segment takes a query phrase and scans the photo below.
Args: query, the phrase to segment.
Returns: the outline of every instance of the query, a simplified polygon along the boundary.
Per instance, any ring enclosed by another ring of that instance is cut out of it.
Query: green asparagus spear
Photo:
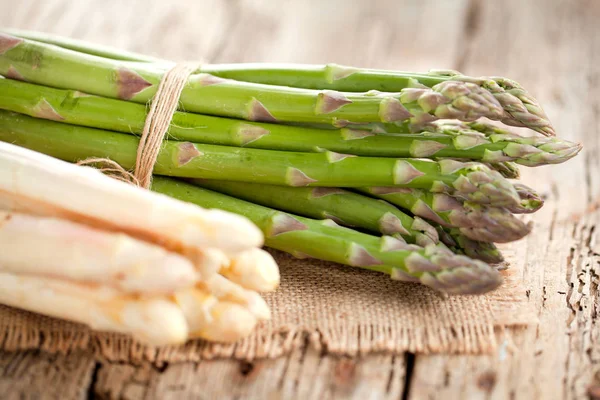
[[[384,201],[380,201],[338,188],[295,188],[213,180],[195,180],[193,184],[224,194],[265,206],[307,217],[319,219],[331,219],[343,226],[363,228],[367,230],[397,237],[402,236],[408,243],[415,243],[424,247],[438,242],[438,235],[444,235],[444,242],[453,252],[494,264],[502,262],[503,258],[498,249],[491,243],[475,241],[464,236],[458,229],[444,228],[436,223],[434,227],[418,217],[410,217]]]
[[[365,92],[373,89],[388,92],[397,92],[409,87],[421,85],[431,87],[445,80],[460,80],[475,83],[494,95],[504,110],[502,121],[510,125],[528,127],[548,136],[555,136],[554,130],[539,103],[516,82],[502,77],[486,77],[474,78],[463,75],[456,71],[433,71],[423,74],[405,72],[355,68],[331,64],[323,66],[301,65],[246,64],[205,65],[202,71],[213,75],[236,80],[282,86],[289,86],[312,89],[326,89],[351,92]],[[14,31],[9,33],[19,37],[56,45],[84,53],[112,59],[147,62],[151,61],[160,62],[146,56],[70,39],[31,32]]]
[[[400,157],[425,157],[429,156],[486,160],[501,158],[505,160],[512,159],[531,166],[542,164],[563,162],[577,154],[581,147],[577,144],[543,137],[527,138],[512,136],[507,131],[497,130],[495,135],[486,136],[465,124],[460,128],[446,124],[435,130],[417,134],[393,135],[373,135],[368,132],[349,128],[331,130],[242,121],[231,119],[176,111],[168,134],[174,139],[203,143],[289,151],[311,152],[328,150],[340,153],[367,156]],[[135,134],[142,132],[146,116],[146,106],[139,104],[95,96],[86,96],[80,92],[51,88],[10,79],[0,79],[0,108],[36,117],[58,120],[63,122]],[[495,140],[500,135],[507,140]]]
[[[115,60],[145,62],[153,62],[157,63],[166,61],[156,58],[111,47],[74,39],[57,35],[54,35],[42,32],[14,29],[5,29],[4,31],[11,35],[26,39],[58,46],[68,49],[84,53]]]
[[[329,90],[314,90],[241,82],[220,78],[204,73],[199,73],[190,76],[180,98],[180,106],[187,111],[232,117],[256,121],[289,121],[325,123],[339,125],[355,122],[393,122],[412,121],[416,123],[441,118],[473,120],[483,116],[493,119],[502,118],[503,111],[496,99],[488,92],[474,83],[445,80],[431,88],[406,88],[397,93],[368,92],[364,93],[346,93]],[[164,68],[157,64],[141,63],[127,65],[123,62],[85,54],[43,43],[31,41],[0,33],[0,75],[55,87],[78,90],[92,94],[123,99],[144,104],[152,98],[164,73]]]
[[[496,172],[479,163],[461,163],[451,160],[436,162],[424,160],[358,157],[329,152],[321,153],[297,153],[196,144],[190,142],[164,141],[154,170],[156,174],[194,178],[218,179],[295,186],[355,187],[373,185],[395,185],[420,188],[448,193],[477,202],[500,204],[517,204],[520,200],[513,186]],[[14,143],[40,151],[51,148],[54,156],[72,161],[89,157],[109,157],[126,168],[133,168],[139,140],[135,137],[108,131],[66,124],[4,111],[0,111],[0,140]]]
[[[499,151],[489,150],[481,159],[486,162],[517,161],[520,165],[531,166],[541,165],[545,163],[551,163],[550,159],[564,157],[571,158],[581,150],[581,144],[567,143],[555,138],[532,136],[526,136],[489,124],[477,121],[470,123],[465,123],[458,121],[440,121],[440,123],[434,123],[427,126],[435,132],[446,134],[454,137],[466,146],[470,143],[489,142],[493,143],[504,142],[512,143]]]
[[[338,188],[299,188],[217,180],[194,180],[196,185],[254,203],[303,216],[318,219],[330,219],[343,226],[353,227],[392,236],[400,235],[407,243],[415,243],[422,247],[439,242],[436,229],[419,217],[414,218],[402,212],[387,202],[376,199]]]
[[[458,227],[461,233],[470,238],[478,241],[503,243],[520,239],[530,233],[531,227],[517,218],[504,208],[490,207],[460,201],[444,194],[404,188],[384,187],[361,188],[363,192],[371,194],[409,211],[413,214],[448,227]]]
[[[508,125],[527,127],[548,136],[555,136],[554,129],[545,113],[537,101],[516,82],[502,77],[486,77],[476,78],[463,75],[456,71],[432,71],[420,74],[405,72],[355,68],[331,64],[325,66],[299,65],[228,64],[230,65],[210,65],[205,67],[204,71],[213,75],[229,79],[275,85],[286,85],[304,88],[315,88],[337,90],[350,92],[374,89],[389,92],[396,92],[408,87],[414,87],[420,84],[426,87],[432,87],[446,80],[471,82],[477,85],[494,95],[504,110],[502,122]]]
[[[299,257],[311,257],[336,262],[343,264],[387,273],[394,279],[419,282],[440,291],[452,294],[467,294],[482,293],[496,288],[501,283],[501,277],[498,272],[483,262],[452,254],[450,251],[432,245],[423,249],[414,245],[410,245],[389,236],[375,237],[335,225],[331,220],[319,221],[278,211],[185,183],[157,176],[152,183],[152,190],[208,208],[218,208],[245,216],[257,225],[264,233],[267,246],[294,254]]]

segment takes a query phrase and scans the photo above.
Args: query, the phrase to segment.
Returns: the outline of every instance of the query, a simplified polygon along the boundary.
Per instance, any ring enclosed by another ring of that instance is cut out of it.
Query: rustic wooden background
[[[286,1],[216,0],[188,1],[68,0],[0,0],[0,26],[53,32],[177,60],[202,59],[211,62],[264,61],[318,63],[332,62],[370,67],[421,70],[433,68],[455,68],[469,74],[505,75],[517,79],[540,100],[563,138],[584,142],[585,152],[565,165],[527,170],[523,179],[547,196],[547,204],[535,218],[535,233],[512,247],[522,262],[522,274],[530,302],[538,309],[540,323],[529,328],[499,332],[500,350],[492,356],[402,355],[370,355],[356,359],[340,358],[305,347],[279,359],[251,363],[225,360],[169,365],[160,369],[147,365],[130,365],[96,361],[84,354],[48,355],[33,351],[0,354],[0,397],[4,399],[38,398],[209,399],[313,398],[390,399],[584,399],[600,399],[600,344],[599,309],[600,241],[598,237],[600,181],[599,167],[600,113],[600,0],[336,0]]]

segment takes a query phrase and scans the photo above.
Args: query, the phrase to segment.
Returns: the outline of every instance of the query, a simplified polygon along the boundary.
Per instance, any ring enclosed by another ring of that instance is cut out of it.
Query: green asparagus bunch
[[[553,128],[537,101],[515,82],[499,77],[469,77],[452,70],[417,73],[352,68],[332,64],[323,66],[258,64],[204,65],[188,78],[154,168],[153,190],[209,208],[218,208],[246,216],[264,232],[266,245],[302,258],[313,257],[385,273],[396,279],[421,283],[442,292],[456,294],[485,293],[501,283],[502,253],[493,245],[521,239],[532,230],[518,215],[537,211],[543,204],[543,198],[528,186],[510,181],[519,177],[519,166],[532,167],[565,162],[579,153],[581,145],[556,138]],[[128,170],[134,167],[139,139],[147,114],[147,103],[151,101],[165,72],[174,64],[167,61],[35,32],[12,31],[0,34],[0,112],[0,139],[72,162],[88,158],[109,158]],[[508,125],[531,128],[533,134],[516,133],[494,123],[480,121],[482,117]]]

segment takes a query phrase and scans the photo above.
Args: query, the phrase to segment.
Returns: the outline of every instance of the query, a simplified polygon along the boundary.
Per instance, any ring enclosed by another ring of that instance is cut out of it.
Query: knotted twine
[[[79,165],[98,165],[100,171],[116,179],[127,182],[146,189],[150,188],[154,166],[155,166],[162,143],[178,105],[181,94],[190,75],[200,67],[200,62],[184,62],[177,64],[165,73],[151,102],[137,150],[135,167],[133,174],[112,160],[103,158],[88,158],[77,163]]]

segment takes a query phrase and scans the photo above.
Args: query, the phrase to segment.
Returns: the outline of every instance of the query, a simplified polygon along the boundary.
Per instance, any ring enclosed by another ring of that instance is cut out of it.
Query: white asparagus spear
[[[133,335],[134,338],[151,345],[183,344],[188,338],[188,326],[184,315],[179,306],[165,297],[158,296],[140,300],[135,296],[123,294],[109,287],[84,285],[57,279],[0,272],[0,303],[35,312],[85,324],[96,330],[119,332]]]
[[[197,287],[178,291],[174,296],[177,303],[181,308],[186,318],[189,328],[189,337],[202,338],[207,340],[223,342],[233,342],[249,335],[257,324],[257,318],[249,311],[244,307],[238,304],[226,301],[222,301],[204,289]]]
[[[192,257],[202,248],[216,248],[228,254],[234,254],[263,244],[263,235],[247,218],[219,210],[209,210],[162,195],[145,190],[109,177],[94,169],[76,166],[33,151],[6,143],[0,142],[0,206],[18,211],[55,216],[128,233],[135,237],[162,245]]]
[[[178,254],[170,252],[161,247],[132,238],[125,234],[100,230],[84,225],[60,219],[35,216],[0,210],[0,268],[6,272],[63,278],[71,280],[112,286],[125,292],[144,293],[171,293],[176,290],[195,285],[198,275],[191,261]]]
[[[228,264],[220,270],[221,274],[230,280],[248,289],[260,292],[267,292],[275,290],[278,286],[280,281],[280,274],[276,262],[269,253],[256,247],[233,256]]]
[[[257,319],[262,320],[270,319],[270,309],[262,297],[258,293],[244,288],[236,283],[232,282],[223,276],[217,274],[206,280],[199,282],[197,286],[209,292],[220,300],[237,303],[243,306],[254,315]]]

